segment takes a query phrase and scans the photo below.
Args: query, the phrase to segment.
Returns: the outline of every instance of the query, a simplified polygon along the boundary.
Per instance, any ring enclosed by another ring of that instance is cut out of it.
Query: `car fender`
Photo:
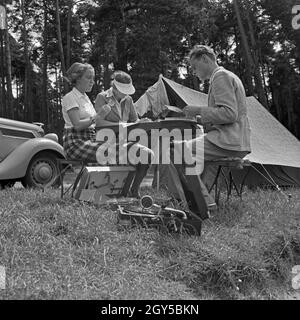
[[[0,180],[9,179],[16,179],[24,177],[26,173],[28,165],[33,157],[38,153],[42,151],[48,151],[56,153],[58,157],[65,158],[64,153],[63,147],[58,143],[52,140],[45,138],[35,138],[27,141],[22,144],[10,153],[0,164]]]

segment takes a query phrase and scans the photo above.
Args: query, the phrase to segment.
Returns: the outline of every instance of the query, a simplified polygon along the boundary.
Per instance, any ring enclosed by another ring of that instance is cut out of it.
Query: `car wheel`
[[[25,177],[21,181],[24,187],[34,188],[37,187],[57,187],[59,183],[58,174],[58,169],[56,160],[57,158],[54,153],[48,152],[42,152],[33,157],[34,158],[30,161]]]
[[[0,190],[2,189],[9,188],[13,187],[15,183],[15,181],[11,180],[0,180]]]

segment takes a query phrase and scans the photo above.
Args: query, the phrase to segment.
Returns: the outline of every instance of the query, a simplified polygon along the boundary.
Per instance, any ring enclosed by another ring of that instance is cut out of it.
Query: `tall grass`
[[[100,208],[71,199],[60,199],[58,190],[35,191],[22,189],[0,190],[0,265],[5,266],[7,275],[6,290],[0,290],[0,299],[187,299],[280,299],[290,293],[294,293],[291,287],[291,267],[300,263],[300,190],[296,189],[287,191],[293,195],[289,202],[281,193],[268,190],[246,191],[243,196],[243,201],[234,197],[227,203],[223,200],[219,211],[204,223],[201,237],[161,233],[154,229],[135,228],[128,230],[123,230],[118,226],[116,213],[107,207]]]

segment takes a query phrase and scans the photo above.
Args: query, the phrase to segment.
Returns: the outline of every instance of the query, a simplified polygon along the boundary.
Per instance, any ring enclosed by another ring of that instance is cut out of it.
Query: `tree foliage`
[[[186,58],[188,52],[193,45],[200,43],[212,45],[218,53],[219,63],[238,74],[245,85],[247,94],[255,96],[292,132],[300,138],[300,31],[291,29],[291,8],[298,0],[117,0],[62,0],[40,1],[34,0],[10,1],[0,0],[0,4],[6,4],[8,17],[9,51],[0,51],[4,53],[0,60],[0,115],[26,121],[41,121],[45,123],[48,130],[54,130],[60,134],[62,129],[61,106],[61,99],[65,91],[62,75],[74,61],[90,62],[96,68],[96,83],[90,97],[94,99],[97,93],[109,86],[111,74],[114,70],[121,69],[131,73],[137,90],[134,99],[138,98],[143,92],[157,80],[160,74],[198,90],[208,90],[208,83],[202,84],[190,73]],[[12,106],[8,109],[9,85],[12,81],[13,101]],[[11,70],[11,81],[8,74],[9,70],[7,64],[10,60]]]

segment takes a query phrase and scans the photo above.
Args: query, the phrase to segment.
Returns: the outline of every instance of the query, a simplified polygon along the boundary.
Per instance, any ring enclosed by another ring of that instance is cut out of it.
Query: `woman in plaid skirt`
[[[88,162],[96,162],[96,151],[102,143],[96,142],[95,139],[95,121],[97,114],[89,98],[86,93],[91,91],[94,84],[95,70],[90,64],[75,63],[68,69],[65,79],[74,87],[70,92],[63,97],[62,104],[62,111],[65,124],[64,128],[63,145],[66,157],[71,160],[82,160]]]
[[[96,136],[95,127],[95,121],[103,119],[112,110],[108,104],[104,106],[96,113],[92,103],[86,93],[91,91],[94,84],[95,70],[90,64],[74,63],[68,70],[65,79],[74,87],[71,91],[63,97],[62,104],[62,111],[65,124],[64,128],[63,145],[67,160],[82,160],[88,162],[97,162],[96,155],[98,148],[104,143],[95,141]],[[136,174],[130,190],[130,196],[135,197],[139,197],[139,188],[142,181],[147,172],[149,165],[145,164],[138,164],[136,167]],[[141,152],[146,152],[151,156],[151,150],[141,146]]]

